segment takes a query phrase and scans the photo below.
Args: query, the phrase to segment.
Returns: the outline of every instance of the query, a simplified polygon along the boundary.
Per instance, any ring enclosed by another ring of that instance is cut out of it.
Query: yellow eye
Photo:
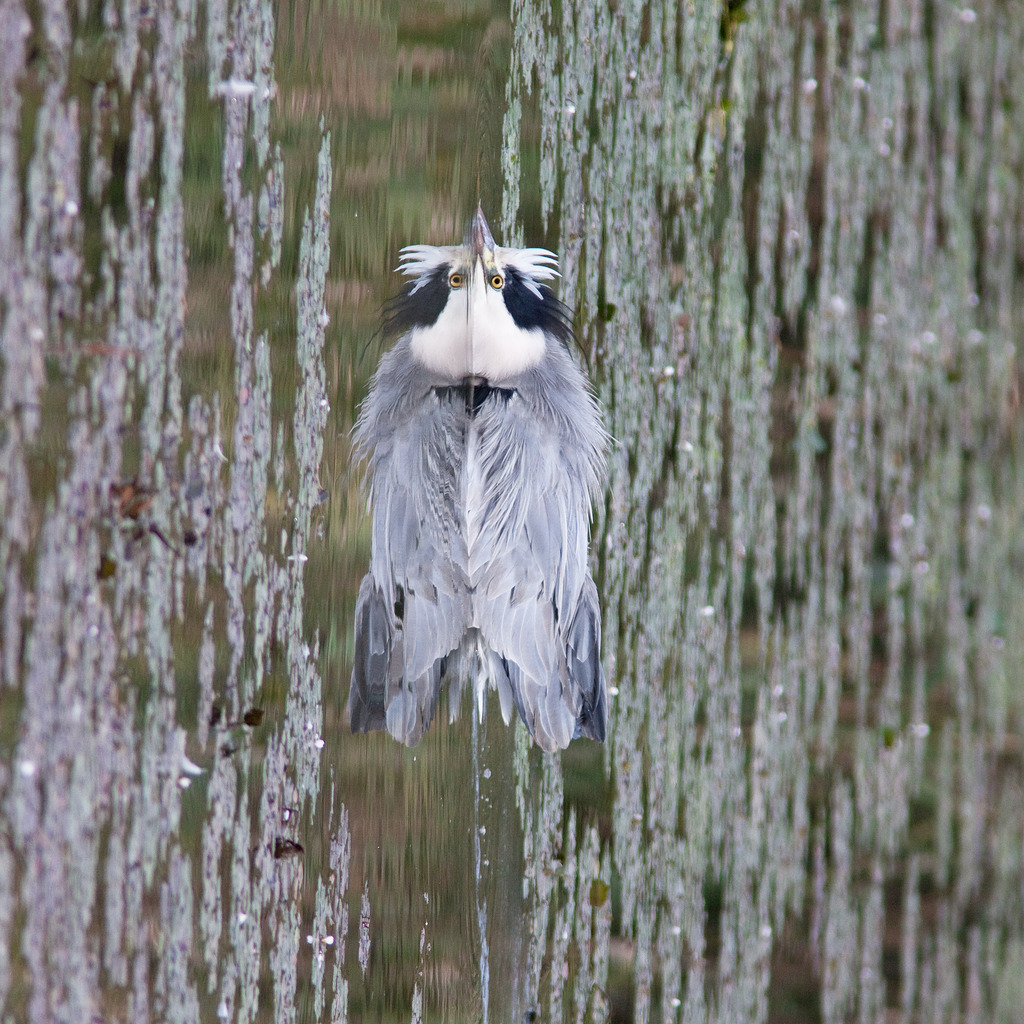
[[[461,288],[464,282],[463,275],[456,273],[452,273],[449,278],[450,287],[455,288]]]
[[[502,276],[499,274],[494,274],[490,279],[490,285],[495,289],[502,289],[504,281]]]

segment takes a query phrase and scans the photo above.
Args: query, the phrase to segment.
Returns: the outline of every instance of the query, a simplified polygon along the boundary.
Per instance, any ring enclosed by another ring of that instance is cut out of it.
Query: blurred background
[[[1024,325],[1024,10],[1005,2],[746,0],[555,2],[107,3],[1,0],[0,192],[0,1016],[4,1021],[351,1021],[1012,1022],[1024,997],[1024,601],[1024,475],[1017,349]],[[348,435],[381,350],[376,331],[403,244],[457,242],[479,197],[500,243],[555,249],[585,363],[616,439],[593,528],[592,563],[602,600],[610,736],[545,756],[498,709],[439,718],[418,748],[347,729],[354,599],[370,555],[366,501]]]

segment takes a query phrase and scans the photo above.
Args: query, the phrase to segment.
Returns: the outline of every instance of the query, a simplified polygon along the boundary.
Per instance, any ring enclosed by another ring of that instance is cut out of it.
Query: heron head
[[[558,276],[556,254],[541,248],[514,249],[497,245],[479,204],[461,246],[413,245],[402,250],[400,272],[411,280],[388,307],[385,328],[389,333],[409,336],[411,354],[433,372],[454,381],[473,376],[496,382],[506,382],[540,364],[549,343],[568,345],[573,337],[568,309],[555,298],[547,283]]]

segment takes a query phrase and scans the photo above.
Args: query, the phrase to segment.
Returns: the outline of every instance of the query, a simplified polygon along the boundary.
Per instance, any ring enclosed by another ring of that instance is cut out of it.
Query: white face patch
[[[479,259],[465,269],[462,288],[452,288],[446,305],[435,323],[428,327],[416,327],[411,330],[410,342],[413,355],[432,371],[455,381],[468,376],[479,376],[495,383],[509,380],[539,363],[545,353],[546,337],[540,328],[522,329],[516,324],[506,307],[500,288],[494,288],[489,280],[495,270],[487,270]]]

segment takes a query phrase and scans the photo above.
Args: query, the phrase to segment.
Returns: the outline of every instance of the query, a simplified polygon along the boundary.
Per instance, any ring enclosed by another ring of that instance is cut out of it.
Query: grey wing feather
[[[605,729],[605,684],[600,659],[600,621],[597,594],[587,563],[590,504],[600,473],[606,439],[595,406],[586,394],[582,376],[576,371],[576,390],[560,387],[558,395],[574,394],[578,403],[560,416],[560,409],[521,397],[535,393],[526,387],[506,403],[492,407],[481,422],[475,502],[471,484],[468,525],[470,581],[475,587],[474,614],[487,644],[494,652],[491,673],[510,688],[515,705],[539,745],[547,751],[566,747],[575,734],[603,740]],[[580,416],[579,397],[586,398],[585,414]]]
[[[452,431],[442,415],[447,411],[428,398],[422,413],[403,430],[386,458],[374,459],[375,522],[374,549],[371,570],[378,580],[389,579],[402,588],[404,599],[404,670],[407,677],[418,678],[440,658],[458,647],[469,622],[465,543],[461,532],[453,526],[459,519],[458,490],[454,477],[460,472],[458,447],[451,444]],[[395,497],[401,495],[400,509],[396,512]]]
[[[386,727],[393,736],[410,745],[417,742],[432,718],[447,656],[458,647],[468,623],[464,541],[450,526],[458,496],[457,478],[459,470],[457,435],[430,389],[410,376],[411,366],[401,361],[398,347],[384,359],[361,413],[355,433],[357,452],[369,456],[372,505],[372,553],[370,570],[361,587],[356,614],[356,657],[349,703],[351,728],[362,731]]]

